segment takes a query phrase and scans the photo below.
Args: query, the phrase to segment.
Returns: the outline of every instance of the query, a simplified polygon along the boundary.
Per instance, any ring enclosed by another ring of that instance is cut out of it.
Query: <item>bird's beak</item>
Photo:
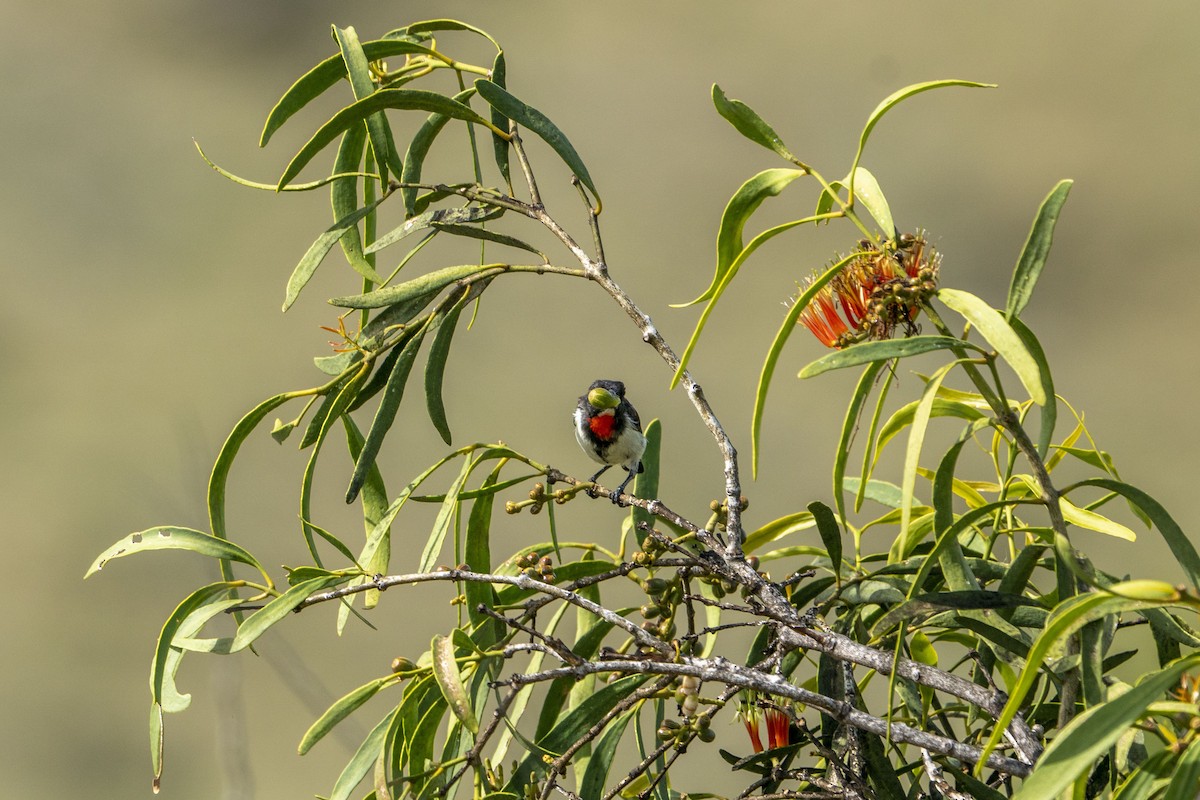
[[[589,391],[587,399],[590,405],[595,408],[602,409],[613,409],[620,405],[620,398],[604,388],[598,387]]]

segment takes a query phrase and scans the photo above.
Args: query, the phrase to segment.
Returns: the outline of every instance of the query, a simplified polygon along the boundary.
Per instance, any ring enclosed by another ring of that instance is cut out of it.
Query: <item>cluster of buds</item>
[[[694,675],[685,675],[680,678],[679,687],[674,695],[684,717],[689,718],[694,717],[699,707],[699,691],[701,684],[700,678]]]
[[[651,577],[643,581],[631,576],[631,579],[638,583],[647,596],[647,602],[640,607],[639,611],[644,620],[641,624],[642,629],[663,639],[670,639],[676,634],[676,626],[674,620],[675,614],[684,594],[680,580],[669,580],[657,577]]]
[[[518,514],[523,508],[528,508],[530,513],[534,515],[538,514],[546,503],[553,502],[559,505],[565,504],[577,493],[578,489],[557,490],[548,493],[544,484],[540,482],[534,484],[528,495],[528,499],[521,501],[507,501],[505,505],[506,514]]]
[[[863,239],[849,261],[831,281],[824,285],[800,313],[799,321],[827,347],[839,349],[867,339],[881,340],[890,338],[898,328],[911,335],[917,332],[914,322],[922,303],[936,291],[941,256],[926,240],[924,232],[903,234],[895,241],[881,245]],[[799,286],[798,296],[803,294],[816,279],[814,274]]]
[[[715,733],[711,728],[711,721],[708,715],[698,715],[690,718],[686,723],[682,724],[674,720],[664,720],[656,732],[658,737],[662,742],[673,740],[679,742],[685,742],[693,736],[698,737],[701,741],[708,743],[715,740]]]
[[[719,500],[715,499],[711,501],[709,507],[712,515],[705,527],[707,531],[719,530],[723,531],[726,530],[729,509],[728,498]],[[740,496],[738,504],[739,510],[743,512],[749,508],[749,500],[744,496]]]
[[[515,564],[525,576],[552,584],[557,579],[553,570],[553,560],[549,555],[541,556],[535,551],[531,551],[517,558]]]

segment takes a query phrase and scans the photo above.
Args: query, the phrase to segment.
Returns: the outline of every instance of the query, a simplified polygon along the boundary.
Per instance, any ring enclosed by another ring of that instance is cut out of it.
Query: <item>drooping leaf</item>
[[[433,425],[447,445],[451,444],[452,439],[445,410],[442,393],[442,387],[446,363],[449,355],[451,342],[456,329],[459,317],[468,300],[468,293],[464,293],[462,297],[443,315],[435,319],[431,324],[434,335],[429,351],[424,380],[427,410]]]
[[[676,304],[672,307],[686,307],[713,299],[722,285],[731,266],[743,249],[743,231],[748,220],[768,197],[777,196],[794,180],[807,174],[802,170],[787,168],[776,168],[763,171],[748,180],[734,193],[723,212],[717,239],[717,256],[716,271],[709,287],[697,298],[687,303]]]
[[[1054,231],[1059,215],[1073,184],[1072,180],[1061,180],[1041,204],[1011,280],[1006,307],[1006,317],[1010,322],[1022,312],[1029,301],[1047,258],[1052,244]]]
[[[473,466],[472,458],[468,455],[463,461],[460,471],[448,491],[423,549],[417,571],[427,572],[433,569],[439,558],[444,541],[458,508],[458,496]]]
[[[311,595],[321,590],[333,587],[350,580],[351,576],[347,574],[335,574],[322,576],[308,580],[291,587],[287,591],[247,617],[239,627],[229,652],[238,652],[251,644],[272,626],[286,618]]]
[[[472,264],[441,268],[404,283],[376,290],[365,294],[331,298],[330,304],[341,307],[360,309],[379,308],[430,296],[440,291],[454,282],[485,274],[497,274],[501,269]]]
[[[425,334],[423,330],[406,342],[389,375],[383,395],[357,461],[346,495],[347,504],[354,501],[363,485],[397,413],[403,398],[408,377]]]
[[[332,34],[338,45],[347,70],[347,74],[356,100],[361,100],[371,95],[376,89],[371,76],[368,59],[353,27],[341,28],[332,25]],[[382,111],[366,117],[366,126],[380,180],[380,186],[386,186],[389,166],[397,158],[389,144],[390,137],[386,118]]]
[[[355,210],[346,216],[338,220],[315,240],[298,263],[288,281],[283,308],[285,312],[290,308],[333,246],[352,230],[357,231],[357,222],[376,209],[385,198],[381,198],[366,206]],[[383,279],[365,261],[361,262],[371,271],[363,276],[376,283],[382,283]]]
[[[862,203],[881,230],[884,239],[894,241],[898,234],[889,205],[875,176],[863,167],[856,167],[852,177],[848,176],[845,183],[854,186],[856,200]]]
[[[206,534],[192,529],[172,526],[161,526],[133,533],[123,538],[100,554],[85,573],[84,579],[98,572],[113,559],[153,550],[185,550],[225,561],[234,561],[252,566],[269,582],[269,575],[262,565],[246,550],[228,540]]]
[[[456,659],[455,648],[451,638],[439,635],[434,637],[431,648],[433,673],[440,689],[452,712],[464,726],[473,733],[478,733],[479,727],[468,697]]]
[[[281,98],[269,114],[260,138],[260,147],[265,147],[273,133],[295,113],[346,76],[346,64],[339,53],[324,60],[295,82]],[[364,43],[362,49],[368,60],[373,61],[396,55],[434,55],[432,50],[410,41],[392,40],[377,40]]]
[[[805,366],[799,373],[799,378],[810,378],[829,371],[880,361],[885,361],[895,358],[904,358],[936,350],[957,348],[965,345],[974,349],[979,349],[954,337],[930,335],[924,335],[905,338],[863,342],[831,353]]]
[[[512,189],[509,148],[511,144],[508,140],[493,133],[491,137],[493,143],[494,159],[498,169],[511,195]],[[499,49],[492,65],[491,81],[502,89],[507,90],[506,77],[506,63],[503,51]],[[509,130],[509,119],[499,110],[493,106],[491,110],[491,119],[494,126],[501,130]]]
[[[470,206],[462,208],[443,208],[431,210],[410,218],[400,225],[382,235],[365,250],[368,254],[378,252],[416,232],[433,227],[439,224],[469,225],[495,219],[503,214],[503,209]]]
[[[201,587],[190,594],[175,608],[164,624],[157,640],[151,673],[150,684],[153,702],[161,708],[166,697],[165,683],[168,679],[167,664],[173,641],[181,627],[190,616],[198,610],[229,593],[233,587],[228,582],[218,582]],[[177,708],[185,708],[189,697],[185,695],[179,697]]]
[[[1037,446],[1039,456],[1044,460],[1048,454],[1057,420],[1057,401],[1051,371],[1043,349],[1033,332],[1015,315],[1010,315],[1009,322],[1037,364],[1046,402],[1041,406],[1040,425]]]
[[[786,160],[794,162],[797,160],[786,147],[773,128],[748,106],[740,100],[728,99],[722,89],[714,82],[711,92],[713,102],[719,114],[733,125],[736,130],[748,139],[776,153]]]
[[[831,509],[823,503],[815,501],[808,504],[808,509],[817,525],[818,532],[829,556],[834,574],[840,577],[841,570],[842,550],[841,529]]]
[[[579,791],[579,797],[600,797],[603,793],[611,766],[630,720],[635,718],[638,709],[635,708],[618,716],[597,739],[587,764]]]
[[[398,707],[393,709],[370,731],[341,772],[329,796],[329,800],[348,800],[355,789],[378,759],[388,731],[394,723],[399,711]]]
[[[748,554],[755,552],[763,546],[793,532],[807,529],[815,526],[816,522],[811,511],[804,511],[793,513],[767,523],[749,534],[746,538],[743,547],[743,551]]]
[[[370,115],[388,109],[435,112],[471,123],[491,127],[490,122],[466,105],[436,92],[411,89],[380,89],[372,94],[344,108],[327,121],[301,148],[285,169],[278,183],[280,189],[289,184],[314,157],[353,124],[365,121]],[[402,166],[397,165],[396,170],[402,172]]]
[[[582,160],[569,140],[553,122],[538,110],[528,105],[508,92],[494,81],[481,79],[474,83],[480,96],[502,115],[536,134],[548,144],[584,186],[588,188],[596,199],[599,207],[600,196]],[[496,127],[492,126],[495,133]]]
[[[963,316],[1016,372],[1030,398],[1040,406],[1047,402],[1045,388],[1038,363],[1029,352],[1021,338],[998,311],[992,308],[979,298],[969,293],[952,289],[940,289],[937,297],[949,307]]]
[[[1060,509],[1065,520],[1070,524],[1132,542],[1136,540],[1136,534],[1127,527],[1093,511],[1076,506],[1065,497],[1060,497]]]
[[[333,170],[335,174],[348,175],[331,182],[331,202],[335,221],[343,219],[359,208],[358,177],[355,173],[359,170],[364,158],[367,128],[363,125],[352,125],[345,133],[339,146]],[[375,274],[374,266],[364,256],[361,232],[356,224],[339,239],[339,243],[348,263],[360,274],[370,279],[370,275]],[[363,205],[370,205],[369,201]]]
[[[319,741],[343,720],[373,697],[384,687],[396,681],[394,676],[386,676],[369,682],[357,688],[333,703],[310,727],[303,737],[298,747],[298,755],[304,755]]]
[[[403,161],[403,169],[401,175],[401,182],[407,184],[420,183],[425,159],[433,143],[452,117],[445,114],[435,112],[429,116],[412,137]],[[415,205],[418,189],[414,187],[405,187],[401,190],[407,212],[411,217],[415,212]],[[469,88],[453,96],[456,102],[466,105],[475,92],[474,88]]]

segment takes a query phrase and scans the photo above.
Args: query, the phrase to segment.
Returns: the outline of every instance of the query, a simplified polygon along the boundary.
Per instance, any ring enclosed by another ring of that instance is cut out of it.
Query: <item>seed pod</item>
[[[642,585],[643,590],[650,596],[658,596],[663,594],[670,586],[670,582],[662,578],[648,578]]]
[[[698,732],[698,738],[705,743],[710,743],[716,739],[716,733],[710,728],[704,728]],[[705,717],[699,717],[699,719],[705,719]]]
[[[411,659],[401,656],[393,659],[391,663],[391,671],[394,673],[398,673],[410,671],[416,668],[416,664]]]

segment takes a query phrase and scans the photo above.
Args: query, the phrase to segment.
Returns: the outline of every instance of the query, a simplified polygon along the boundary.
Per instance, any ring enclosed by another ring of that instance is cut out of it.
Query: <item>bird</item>
[[[612,502],[617,503],[619,498],[635,475],[645,471],[641,461],[648,441],[642,431],[638,414],[625,395],[625,386],[620,380],[595,380],[579,399],[574,415],[576,439],[583,451],[593,460],[605,465],[588,479],[592,484],[613,465],[621,466],[628,473],[625,479],[611,496]]]

